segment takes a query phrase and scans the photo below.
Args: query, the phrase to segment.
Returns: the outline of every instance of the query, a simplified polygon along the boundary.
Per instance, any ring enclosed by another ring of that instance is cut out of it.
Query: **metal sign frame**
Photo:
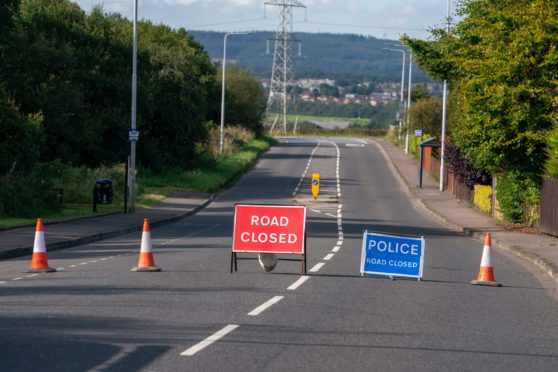
[[[423,275],[424,255],[426,246],[424,236],[408,236],[378,233],[365,230],[363,234],[361,263],[360,270],[361,275],[370,274],[392,277],[397,277],[416,278],[419,282]],[[384,237],[390,239],[399,239],[407,241],[413,241],[420,242],[421,252],[420,251],[419,271],[417,275],[406,274],[402,274],[394,270],[392,271],[365,271],[365,259],[370,257],[367,256],[367,236],[375,236]]]

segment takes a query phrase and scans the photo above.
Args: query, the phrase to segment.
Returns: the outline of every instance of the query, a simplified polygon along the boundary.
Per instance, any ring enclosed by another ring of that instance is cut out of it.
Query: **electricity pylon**
[[[295,0],[273,0],[265,2],[265,5],[280,6],[280,21],[279,28],[276,35],[271,78],[270,90],[267,104],[266,117],[275,109],[277,113],[283,115],[283,131],[287,132],[287,108],[288,102],[287,83],[291,78],[291,66],[292,42],[297,41],[292,37],[293,23],[293,8],[298,7],[303,9],[307,7],[299,1]],[[277,116],[271,128],[273,130],[278,118]]]

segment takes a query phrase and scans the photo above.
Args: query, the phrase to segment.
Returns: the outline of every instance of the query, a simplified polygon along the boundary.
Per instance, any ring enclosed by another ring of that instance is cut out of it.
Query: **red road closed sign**
[[[306,206],[298,206],[259,205],[236,205],[235,209],[233,243],[233,252],[278,253],[283,253],[304,254],[304,243]]]

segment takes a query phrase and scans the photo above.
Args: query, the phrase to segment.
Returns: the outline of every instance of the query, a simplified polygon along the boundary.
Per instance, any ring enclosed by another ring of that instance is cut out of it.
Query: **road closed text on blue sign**
[[[424,238],[395,236],[375,233],[365,231],[363,237],[361,268],[361,274],[373,274],[421,278],[422,276],[423,262],[425,243]]]

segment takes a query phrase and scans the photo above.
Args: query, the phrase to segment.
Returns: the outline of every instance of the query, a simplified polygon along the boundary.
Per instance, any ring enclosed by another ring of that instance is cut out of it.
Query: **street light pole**
[[[409,135],[410,117],[411,97],[411,93],[412,71],[412,63],[413,55],[411,51],[409,59],[409,66],[408,87],[408,97],[406,115],[407,115],[406,122],[406,127],[405,148],[405,154],[408,154],[409,150]]]
[[[227,40],[229,36],[236,35],[245,35],[250,33],[248,32],[237,32],[233,33],[226,33],[224,37],[223,49],[222,72],[222,80],[221,109],[220,132],[220,140],[219,155],[221,156],[223,152],[224,142],[224,132],[225,110],[225,85],[226,77],[225,79],[226,71],[226,60]]]
[[[138,33],[137,24],[138,4],[138,0],[134,0],[133,38],[133,55],[132,78],[132,91],[131,114],[131,132],[135,132],[137,127],[136,123],[137,111],[137,45]],[[135,210],[136,188],[136,174],[135,170],[136,166],[136,139],[130,139],[130,161],[129,184],[129,192],[130,200],[129,207],[132,212]]]
[[[445,164],[445,148],[446,136],[447,98],[447,79],[445,79],[443,86],[443,102],[442,125],[441,144],[440,175],[439,179],[440,181],[439,186],[439,190],[442,191],[444,190],[445,178],[445,170],[444,172]],[[447,12],[446,33],[449,33],[450,15],[450,0],[447,0]]]
[[[391,51],[401,52],[403,60],[402,61],[401,85],[400,98],[400,110],[404,102],[404,88],[405,70],[406,54],[405,50],[387,48],[383,48]],[[399,125],[399,134],[398,138],[400,142],[401,138],[401,137],[403,117],[400,112]]]

